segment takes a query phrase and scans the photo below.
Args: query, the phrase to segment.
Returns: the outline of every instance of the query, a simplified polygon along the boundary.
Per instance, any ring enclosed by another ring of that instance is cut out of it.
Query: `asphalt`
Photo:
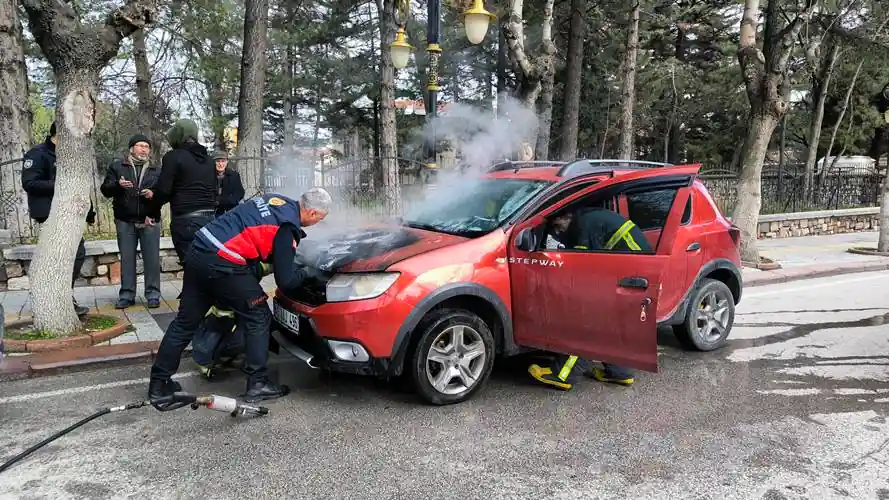
[[[220,413],[184,409],[166,414],[148,408],[102,417],[41,450],[0,476],[0,498],[463,498],[625,498],[768,499],[889,498],[889,295],[885,292],[889,272],[850,275],[748,289],[738,309],[731,344],[718,352],[696,353],[681,351],[668,331],[662,332],[659,374],[641,373],[631,389],[584,380],[569,394],[529,384],[523,362],[501,363],[485,390],[466,403],[447,407],[426,406],[405,389],[358,377],[323,376],[285,358],[274,358],[273,370],[294,389],[289,397],[270,403],[270,416],[241,421]],[[146,387],[147,365],[0,383],[0,457],[8,457],[99,408],[142,398]],[[189,361],[183,360],[181,381],[187,390],[235,395],[243,390],[243,378],[235,372],[215,383],[196,378]]]

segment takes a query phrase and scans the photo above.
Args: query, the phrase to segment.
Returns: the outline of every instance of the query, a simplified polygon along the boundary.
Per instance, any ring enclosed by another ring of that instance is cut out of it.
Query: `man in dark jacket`
[[[23,159],[23,167],[21,177],[22,188],[27,193],[28,205],[30,217],[42,225],[49,217],[54,194],[56,175],[56,137],[57,127],[54,121],[50,128],[50,133],[44,142],[34,147],[26,153]],[[86,256],[83,237],[81,239],[76,253],[72,277],[72,289],[76,280],[80,276],[80,272]],[[75,309],[79,317],[89,313],[89,308],[81,306],[73,299]],[[96,214],[91,200],[90,208],[86,220],[92,226],[95,222]]]
[[[243,199],[245,195],[245,191],[239,173],[232,169],[228,168],[228,153],[224,151],[218,151],[215,155],[216,181],[216,195],[217,203],[216,216],[220,215],[237,206]]]
[[[244,330],[246,358],[243,370],[248,376],[246,400],[252,402],[284,396],[289,392],[288,386],[274,384],[269,378],[267,365],[269,333],[271,317],[266,294],[254,269],[258,262],[271,262],[277,286],[285,291],[299,287],[313,271],[298,267],[294,261],[296,247],[305,234],[300,227],[314,225],[327,215],[331,202],[330,194],[319,188],[312,188],[301,196],[299,202],[273,193],[256,196],[214,220],[198,232],[186,258],[180,308],[176,317],[166,330],[151,370],[148,399],[157,399],[181,390],[181,386],[171,378],[179,368],[182,352],[189,343],[210,308],[217,304],[234,311]]]
[[[653,251],[643,233],[634,223],[615,212],[604,208],[585,208],[572,212],[568,212],[552,219],[550,233],[553,238],[568,248],[617,252],[649,252]],[[588,365],[589,362],[572,355],[558,354],[548,368],[533,364],[527,370],[539,382],[565,390],[572,389],[575,377],[571,377],[577,364]],[[627,385],[634,383],[632,370],[603,362],[604,368],[593,368],[587,374],[599,381]]]
[[[145,297],[149,308],[158,308],[160,304],[160,268],[159,261],[160,239],[160,209],[146,197],[145,191],[154,188],[160,176],[160,168],[150,163],[151,143],[148,137],[137,133],[128,142],[129,153],[125,158],[113,160],[108,166],[105,178],[100,188],[104,197],[112,199],[121,266],[121,284],[116,308],[122,309],[135,305],[137,278],[136,257],[137,245],[141,248],[144,272]]]
[[[215,169],[209,158],[207,149],[197,142],[198,128],[195,122],[189,119],[180,119],[167,132],[167,139],[173,149],[165,154],[162,160],[161,174],[155,189],[146,190],[146,196],[154,202],[159,210],[164,203],[170,203],[171,217],[170,232],[180,263],[182,263],[196,232],[215,217],[216,207],[216,176]]]

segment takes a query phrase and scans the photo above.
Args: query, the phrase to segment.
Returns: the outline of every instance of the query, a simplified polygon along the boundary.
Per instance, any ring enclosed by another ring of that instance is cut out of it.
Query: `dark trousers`
[[[166,331],[159,348],[151,373],[151,379],[168,380],[178,369],[182,353],[192,340],[197,330],[211,306],[216,305],[224,309],[234,311],[238,325],[243,328],[246,356],[243,370],[248,376],[248,384],[266,380],[271,313],[267,304],[268,298],[255,275],[245,266],[229,263],[210,251],[191,248],[185,258],[183,286],[178,314]]]
[[[185,257],[188,253],[189,248],[196,232],[215,218],[215,210],[204,210],[178,215],[172,217],[170,226],[171,238],[180,263],[184,263]]]
[[[137,274],[136,262],[137,246],[140,248],[143,261],[145,299],[160,299],[161,295],[160,286],[160,265],[159,261],[160,239],[160,225],[146,226],[142,224],[138,226],[134,223],[117,219],[115,221],[121,265],[121,283],[119,298],[125,300],[136,300]]]
[[[76,252],[72,276],[72,289],[74,286],[75,281],[79,278],[81,274],[81,270],[85,260],[86,255],[85,250],[85,243],[83,238],[81,238]]]
[[[594,364],[592,361],[573,356],[560,354],[556,354],[550,368],[555,376],[561,378],[560,375],[563,371],[567,374],[564,381],[571,384],[575,383],[579,375],[589,370]],[[607,377],[617,379],[624,379],[633,378],[633,371],[627,368],[607,363],[602,363]]]

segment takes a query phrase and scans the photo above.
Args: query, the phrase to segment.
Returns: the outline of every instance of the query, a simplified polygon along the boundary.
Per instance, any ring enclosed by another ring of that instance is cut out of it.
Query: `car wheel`
[[[421,324],[410,362],[410,374],[414,387],[423,399],[437,405],[453,404],[467,400],[483,386],[489,377],[493,364],[495,353],[494,339],[490,329],[480,317],[466,310],[443,309],[432,312]]]
[[[733,324],[735,309],[734,298],[731,291],[723,282],[712,279],[705,279],[693,294],[689,306],[684,323],[674,327],[674,331],[681,344],[689,350],[708,351],[719,349],[725,345]]]

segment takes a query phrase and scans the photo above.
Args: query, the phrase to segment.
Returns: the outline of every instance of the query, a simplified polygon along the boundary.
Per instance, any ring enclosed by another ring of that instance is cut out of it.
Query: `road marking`
[[[0,404],[16,403],[30,400],[74,394],[119,387],[142,384],[148,384],[150,378],[142,378],[138,379],[127,380],[81,387],[76,387],[51,391],[0,398]],[[179,374],[173,376],[174,379],[181,379],[195,376],[199,374],[198,370]]]
[[[887,273],[881,272],[880,274],[843,280],[827,281],[821,283],[804,286],[767,291],[750,293],[744,294],[744,298],[756,298],[766,296],[781,294],[791,293],[829,286],[834,286],[878,279],[887,279]],[[780,285],[783,283],[777,283],[771,286]],[[823,277],[811,279],[823,279]]]

